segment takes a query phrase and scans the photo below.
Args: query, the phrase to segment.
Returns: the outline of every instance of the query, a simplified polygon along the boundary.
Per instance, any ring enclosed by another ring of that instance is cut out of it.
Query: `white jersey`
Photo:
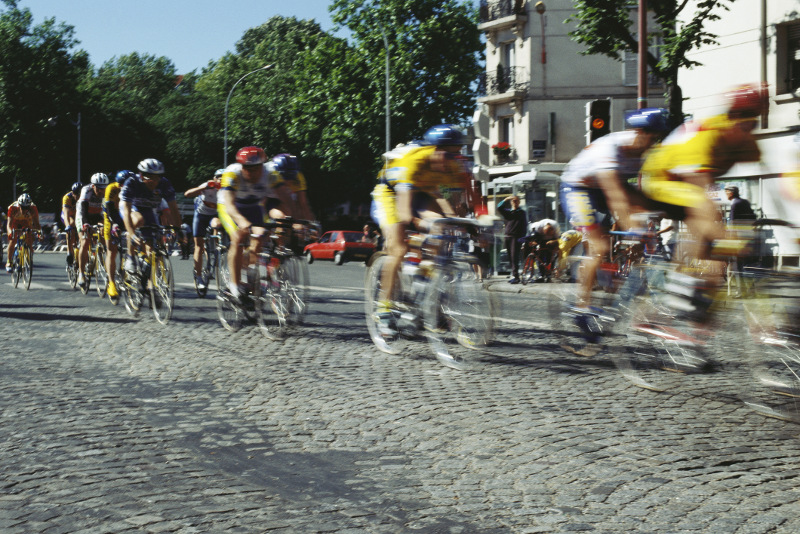
[[[236,206],[254,206],[258,205],[267,198],[277,198],[272,189],[273,178],[268,170],[266,164],[262,166],[259,179],[254,182],[250,182],[244,178],[241,164],[235,163],[228,166],[222,176],[221,181],[221,190],[228,190],[233,192]],[[218,195],[218,204],[224,205],[224,195]]]
[[[574,186],[592,188],[598,188],[597,173],[604,171],[616,171],[622,180],[626,180],[637,176],[641,167],[643,160],[640,156],[633,157],[628,155],[624,147],[631,145],[636,135],[636,131],[631,130],[617,131],[601,137],[585,148],[567,164],[561,178],[562,183]]]

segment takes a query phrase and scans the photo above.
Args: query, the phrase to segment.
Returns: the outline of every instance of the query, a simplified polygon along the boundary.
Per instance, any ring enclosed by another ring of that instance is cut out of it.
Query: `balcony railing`
[[[510,91],[519,92],[527,92],[530,85],[530,79],[525,68],[519,67],[513,67],[509,68],[499,67],[495,71],[481,73],[478,83],[478,96],[493,96],[502,94]]]
[[[480,22],[483,23],[514,15],[524,15],[524,0],[481,0],[479,6],[479,14]]]

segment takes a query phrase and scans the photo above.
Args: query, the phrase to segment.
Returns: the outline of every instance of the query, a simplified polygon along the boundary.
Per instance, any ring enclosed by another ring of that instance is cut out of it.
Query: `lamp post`
[[[385,148],[388,153],[391,149],[390,126],[390,64],[388,40],[382,25],[380,27],[384,43],[386,56],[385,65],[385,142]]]
[[[267,70],[273,67],[273,64],[269,64],[247,73],[236,81],[230,90],[226,100],[224,115],[224,156],[223,160],[224,162],[223,167],[227,167],[227,150],[228,144],[227,140],[228,124],[228,108],[231,97],[236,86],[247,77],[257,72]]]

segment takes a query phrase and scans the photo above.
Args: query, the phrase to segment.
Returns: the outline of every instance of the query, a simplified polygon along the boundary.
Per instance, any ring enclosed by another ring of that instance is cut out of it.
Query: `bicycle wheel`
[[[21,269],[19,259],[19,243],[17,243],[17,250],[15,255],[12,261],[12,273],[11,271],[13,287],[18,287],[18,284],[21,277]]]
[[[140,273],[131,273],[121,268],[121,282],[118,286],[127,311],[134,316],[137,315],[142,305],[144,294],[144,288]]]
[[[406,330],[400,328],[400,321],[403,311],[394,305],[390,311],[381,313],[389,313],[388,328],[382,328],[381,321],[387,321],[379,315],[379,305],[383,272],[388,260],[388,256],[382,255],[374,259],[366,273],[365,282],[365,312],[368,331],[373,342],[378,349],[389,354],[399,354],[406,350],[413,337],[410,329]],[[402,299],[403,292],[402,279],[399,275],[390,299],[394,303],[399,303]]]
[[[228,250],[219,251],[219,256],[217,262],[215,276],[217,284],[217,292],[227,291],[230,285],[230,275],[228,265]]]
[[[156,252],[153,256],[154,260],[154,264],[151,270],[150,294],[151,304],[155,318],[161,324],[166,325],[169,321],[172,315],[174,306],[174,283],[172,266],[169,257],[162,253]]]
[[[287,293],[289,300],[289,319],[290,325],[295,326],[302,324],[308,309],[309,295],[308,296],[309,275],[306,261],[296,255],[292,255],[285,260],[282,266],[286,275],[287,287]]]
[[[210,274],[209,270],[210,264],[208,251],[204,249],[201,258],[201,271],[199,275],[202,283],[202,287],[198,285],[198,277],[195,272],[193,277],[196,292],[199,297],[204,298],[207,293]]]
[[[530,253],[526,258],[523,267],[520,280],[523,285],[525,285],[534,280],[536,275],[536,258],[535,254]]]
[[[800,294],[796,278],[785,276],[760,276],[756,282],[751,275],[743,272],[742,276],[754,289],[754,294],[742,303],[744,320],[742,325],[733,325],[732,332],[743,330],[748,333],[744,345],[753,378],[752,383],[745,389],[743,399],[746,404],[760,414],[800,424],[800,332],[798,328]]]
[[[90,251],[87,263],[84,270],[84,284],[80,286],[80,290],[84,295],[88,294],[90,288],[92,275],[95,271],[96,261],[96,251],[94,252]]]
[[[475,363],[480,354],[480,350],[488,345],[492,340],[494,331],[494,305],[491,293],[486,290],[476,277],[471,263],[466,261],[455,261],[438,270],[434,275],[425,298],[424,311],[425,333],[437,359],[444,365],[459,370],[469,369]]]
[[[109,277],[105,267],[106,253],[104,245],[98,245],[96,256],[96,266],[95,270],[96,274],[96,288],[98,295],[101,299],[105,298],[107,291]]]
[[[75,250],[72,263],[66,263],[66,270],[68,278],[68,282],[73,289],[76,289],[77,285],[78,274],[77,267],[77,253]]]
[[[24,255],[20,259],[21,276],[22,276],[26,290],[29,290],[31,282],[32,276],[33,267],[32,260],[32,250],[27,247],[27,244],[24,248]]]
[[[612,351],[612,360],[623,376],[635,386],[654,391],[665,391],[678,386],[686,374],[706,372],[711,367],[709,338],[710,334],[701,330],[680,312],[666,305],[663,290],[663,284],[658,281],[664,278],[666,266],[634,266],[620,290],[620,325],[624,338],[624,346]]]
[[[272,265],[277,262],[268,255],[262,255],[258,261],[257,279],[254,288],[254,297],[256,304],[256,320],[263,334],[271,340],[282,340],[286,338],[290,325],[291,302],[288,290],[287,273],[280,264]]]
[[[234,332],[238,331],[241,327],[244,319],[244,315],[239,306],[234,300],[234,298],[227,289],[218,291],[216,300],[218,317],[221,323],[225,329]]]

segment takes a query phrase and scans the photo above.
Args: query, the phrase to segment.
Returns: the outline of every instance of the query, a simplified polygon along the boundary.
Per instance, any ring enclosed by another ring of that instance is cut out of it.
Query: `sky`
[[[134,52],[169,58],[175,64],[177,72],[183,74],[195,70],[199,73],[208,63],[234,51],[235,45],[247,29],[258,26],[276,15],[301,19],[313,19],[326,31],[332,31],[333,25],[328,8],[332,0],[19,0],[18,7],[29,9],[34,17],[34,25],[52,17],[75,28],[75,38],[81,42],[75,48],[87,51],[94,66],[99,67],[107,60]]]

